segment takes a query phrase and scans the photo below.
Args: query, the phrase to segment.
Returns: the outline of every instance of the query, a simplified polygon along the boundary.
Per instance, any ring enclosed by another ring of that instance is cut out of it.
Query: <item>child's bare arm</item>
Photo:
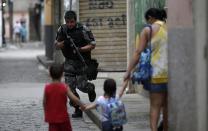
[[[93,104],[89,104],[85,106],[85,110],[95,109],[96,107],[96,103],[91,103]]]
[[[73,101],[82,108],[84,108],[84,104],[81,102],[79,98],[74,95],[69,87],[67,85],[67,95],[69,98],[70,99]]]
[[[121,98],[128,84],[128,80],[125,80],[123,83],[119,93],[119,98]]]

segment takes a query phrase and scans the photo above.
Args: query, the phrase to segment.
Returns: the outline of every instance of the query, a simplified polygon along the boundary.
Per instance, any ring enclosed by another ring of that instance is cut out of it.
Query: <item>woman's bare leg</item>
[[[158,119],[159,121],[160,112],[162,108],[164,100],[164,95],[165,97],[164,93],[150,93],[150,123],[151,131],[157,131]]]
[[[168,94],[166,93],[164,93],[164,97],[163,108],[163,125],[164,131],[168,131]]]

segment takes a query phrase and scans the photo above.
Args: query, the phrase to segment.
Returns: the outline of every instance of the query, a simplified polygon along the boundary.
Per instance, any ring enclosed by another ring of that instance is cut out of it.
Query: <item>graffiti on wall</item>
[[[86,25],[89,26],[94,26],[92,27],[97,26],[104,26],[106,25],[110,28],[118,27],[119,26],[126,25],[126,16],[127,15],[123,14],[120,16],[110,16],[106,17],[108,16],[104,17],[88,17],[86,20]]]
[[[120,27],[124,25],[126,25],[126,14],[124,13],[119,14],[121,15],[115,16],[104,16],[100,17],[102,16],[89,17],[85,18],[85,20],[84,21],[87,26],[94,26],[92,27],[101,26],[99,27],[103,26],[106,26],[110,28],[115,28]],[[114,9],[114,0],[91,0],[87,1],[89,2],[89,10],[95,10],[95,13],[99,8],[99,10],[110,9]]]
[[[101,9],[112,9],[114,4],[113,0],[89,0],[89,8],[90,10]]]

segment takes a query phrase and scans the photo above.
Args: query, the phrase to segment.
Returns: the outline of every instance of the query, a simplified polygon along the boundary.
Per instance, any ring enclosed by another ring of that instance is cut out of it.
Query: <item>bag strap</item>
[[[152,50],[151,46],[152,32],[152,27],[149,23],[148,25],[145,26],[150,28],[150,34],[149,35],[147,48],[151,49],[150,50],[150,65],[151,63],[151,54]],[[149,71],[150,75],[149,73],[150,77],[152,75]]]
[[[146,25],[145,26],[145,27],[149,27],[150,29],[150,33],[148,39],[148,44],[150,45],[148,45],[150,48],[151,51],[151,44],[152,32],[152,25],[148,24]]]

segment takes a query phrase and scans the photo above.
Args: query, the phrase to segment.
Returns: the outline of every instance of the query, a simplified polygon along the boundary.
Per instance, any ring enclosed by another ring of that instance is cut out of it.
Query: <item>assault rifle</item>
[[[67,30],[65,26],[65,28],[63,27],[64,32],[67,38],[68,41],[69,39],[70,45],[78,56],[81,61],[84,65],[84,69],[86,69],[88,66],[85,61],[78,48],[75,44],[73,40],[70,35],[68,35],[67,31],[65,30]],[[74,52],[73,51],[73,53],[74,53]]]

